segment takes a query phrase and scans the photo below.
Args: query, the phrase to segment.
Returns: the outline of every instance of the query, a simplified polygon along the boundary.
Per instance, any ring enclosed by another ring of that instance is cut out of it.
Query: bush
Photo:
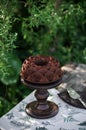
[[[86,55],[86,50],[85,43],[86,39],[85,34],[86,36],[85,27],[86,22],[85,17],[85,12],[86,2],[79,2],[75,3],[72,1],[69,2],[65,1],[58,5],[58,0],[56,4],[56,1],[48,1],[44,0],[40,1],[29,1],[27,0],[25,4],[27,5],[23,5],[25,11],[20,14],[19,19],[22,17],[20,27],[21,31],[21,35],[23,40],[22,46],[18,46],[21,47],[26,53],[26,57],[29,55],[43,54],[48,55],[52,55],[57,58],[59,58],[62,64],[72,61],[77,62],[81,62],[86,63],[86,58],[85,53]],[[24,56],[25,55],[21,56],[24,57]],[[82,58],[81,56],[82,54]]]

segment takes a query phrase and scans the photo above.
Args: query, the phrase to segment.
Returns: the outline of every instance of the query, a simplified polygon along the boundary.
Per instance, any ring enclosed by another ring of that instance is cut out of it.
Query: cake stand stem
[[[37,89],[35,93],[35,96],[37,100],[38,101],[34,101],[28,104],[27,103],[26,109],[26,113],[31,116],[36,118],[43,119],[49,118],[55,116],[58,112],[58,106],[54,103],[50,101],[47,101],[48,95],[49,97],[49,91],[48,93],[47,89]]]
[[[41,110],[45,110],[49,108],[47,101],[48,95],[49,97],[49,92],[45,89],[38,89],[35,93],[35,97],[36,97],[38,102],[37,107],[37,109]]]

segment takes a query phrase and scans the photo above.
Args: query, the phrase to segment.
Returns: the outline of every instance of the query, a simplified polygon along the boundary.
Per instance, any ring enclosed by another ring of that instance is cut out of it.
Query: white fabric
[[[32,93],[23,100],[16,106],[10,111],[2,117],[0,119],[0,130],[86,130],[86,110],[84,109],[77,108],[70,105],[66,103],[59,98],[57,94],[59,92],[55,89],[50,89],[49,91],[50,95],[48,99],[56,103],[59,107],[59,111],[57,115],[51,118],[47,119],[36,119],[29,116],[25,113],[25,110],[26,104],[34,100],[36,100],[34,96],[34,92]]]

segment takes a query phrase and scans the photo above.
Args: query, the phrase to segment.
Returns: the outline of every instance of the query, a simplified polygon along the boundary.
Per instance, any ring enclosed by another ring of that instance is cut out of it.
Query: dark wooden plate
[[[72,99],[69,95],[66,89],[65,90],[61,92],[58,94],[61,99],[71,105],[79,108],[83,108],[86,109],[79,100],[75,99]],[[84,88],[83,91],[79,92],[78,92],[85,103],[86,101],[86,88]]]

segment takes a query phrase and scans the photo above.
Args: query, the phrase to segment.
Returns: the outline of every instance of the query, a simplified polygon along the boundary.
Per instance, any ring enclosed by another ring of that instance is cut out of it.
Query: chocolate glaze
[[[37,55],[39,56],[31,56],[25,60],[22,66],[21,73],[20,72],[21,78],[22,78],[30,82],[37,83],[46,83],[53,82],[61,78],[62,76],[62,72],[61,70],[59,61],[50,56],[43,56]]]

